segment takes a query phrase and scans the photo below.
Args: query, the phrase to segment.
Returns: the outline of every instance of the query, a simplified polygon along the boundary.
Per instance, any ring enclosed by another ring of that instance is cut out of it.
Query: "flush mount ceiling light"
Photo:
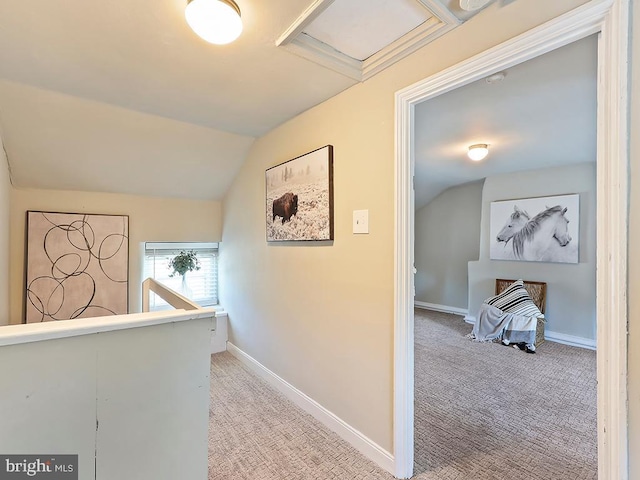
[[[483,159],[487,156],[488,152],[488,144],[476,144],[468,147],[468,156],[471,160],[475,161],[479,161]]]
[[[490,84],[497,83],[498,83],[504,80],[506,76],[507,72],[506,71],[502,71],[493,74],[485,78],[486,83]]]
[[[188,24],[196,34],[206,41],[213,44],[222,45],[230,43],[238,38],[243,29],[240,10],[237,4],[232,0],[189,0],[185,12],[185,17]]]

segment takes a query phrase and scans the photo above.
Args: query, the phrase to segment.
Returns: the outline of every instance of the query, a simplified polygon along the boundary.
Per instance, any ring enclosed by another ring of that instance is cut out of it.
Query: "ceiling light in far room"
[[[243,29],[240,10],[237,4],[232,0],[189,0],[185,12],[185,17],[188,24],[196,34],[206,41],[213,44],[222,45],[230,43],[239,37]]]
[[[488,152],[488,144],[476,144],[468,147],[468,156],[471,160],[476,161],[481,161],[487,156]]]
[[[502,71],[493,74],[485,78],[486,83],[491,84],[501,82],[506,76],[507,72],[506,71]]]

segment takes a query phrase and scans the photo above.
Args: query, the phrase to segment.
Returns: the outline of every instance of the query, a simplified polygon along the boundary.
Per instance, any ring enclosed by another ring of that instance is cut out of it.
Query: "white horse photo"
[[[491,258],[494,259],[573,263],[578,263],[578,249],[569,232],[569,220],[565,215],[569,209],[560,205],[546,208],[531,219],[526,211],[514,204],[514,210],[509,216],[506,222],[494,239],[498,245],[502,245],[501,249],[492,245]]]
[[[514,211],[498,234],[496,238],[498,242],[503,242],[507,243],[513,236],[515,233],[519,232],[530,219],[530,217],[527,212],[519,209],[517,205],[514,206]]]

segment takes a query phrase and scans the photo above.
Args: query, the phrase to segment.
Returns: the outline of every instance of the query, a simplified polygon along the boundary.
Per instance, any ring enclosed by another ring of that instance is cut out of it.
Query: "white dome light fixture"
[[[475,144],[468,147],[468,156],[471,160],[476,161],[480,161],[484,159],[488,154],[488,144]]]
[[[195,33],[206,41],[213,44],[222,45],[230,43],[239,37],[243,29],[240,10],[237,4],[232,0],[189,0],[185,12],[185,17],[188,24]]]

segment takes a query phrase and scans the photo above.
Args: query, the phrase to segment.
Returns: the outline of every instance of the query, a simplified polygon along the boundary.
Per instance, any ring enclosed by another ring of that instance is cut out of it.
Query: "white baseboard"
[[[464,321],[469,324],[475,324],[476,320],[476,318],[475,316],[471,316],[467,314],[464,318]]]
[[[545,330],[545,340],[552,342],[593,350],[596,350],[596,340],[582,337],[579,337],[561,333]],[[464,319],[465,322],[471,324],[475,324],[476,318],[472,316],[466,315]]]
[[[596,340],[551,331],[545,330],[545,340],[549,341],[577,347],[584,348],[592,350],[596,350]]]
[[[418,301],[414,301],[414,305],[416,308],[427,309],[446,313],[450,313],[460,315],[468,315],[468,309],[464,309],[456,307],[449,306]]]
[[[394,472],[394,456],[360,432],[302,392],[268,369],[256,360],[230,342],[227,342],[227,350],[244,364],[266,381],[273,387],[298,406],[311,415],[350,444],[368,458],[390,473]]]

